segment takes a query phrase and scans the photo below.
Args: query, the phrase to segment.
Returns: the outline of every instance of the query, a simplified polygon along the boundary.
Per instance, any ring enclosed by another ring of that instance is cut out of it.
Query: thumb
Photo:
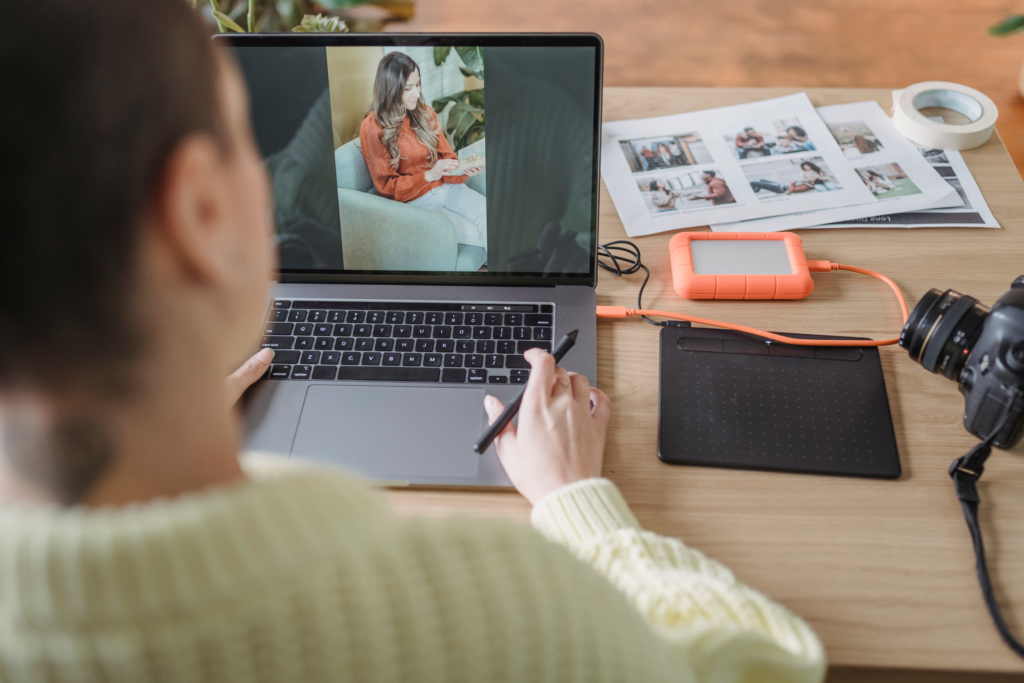
[[[599,389],[595,388],[591,388],[590,393],[590,397],[593,407],[591,412],[596,426],[602,435],[605,433],[610,419],[611,411],[611,401],[605,393]]]
[[[229,406],[234,405],[249,386],[256,382],[266,371],[273,359],[275,353],[270,349],[262,349],[249,359],[237,370],[228,377],[226,381],[227,398]]]
[[[488,424],[493,424],[498,418],[504,410],[504,406],[500,400],[493,396],[488,395],[485,399],[484,404],[485,410],[488,416]],[[506,427],[495,437],[494,442],[500,457],[503,448],[502,444],[508,441],[514,441],[516,436],[516,429],[511,420]]]

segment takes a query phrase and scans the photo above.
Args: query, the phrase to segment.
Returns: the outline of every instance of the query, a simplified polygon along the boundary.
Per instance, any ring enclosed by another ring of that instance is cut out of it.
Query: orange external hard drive
[[[802,247],[802,239],[793,233],[689,233],[681,232],[670,240],[670,260],[673,276],[674,289],[682,297],[689,299],[743,299],[750,300],[799,299],[807,297],[813,290],[814,285]]]

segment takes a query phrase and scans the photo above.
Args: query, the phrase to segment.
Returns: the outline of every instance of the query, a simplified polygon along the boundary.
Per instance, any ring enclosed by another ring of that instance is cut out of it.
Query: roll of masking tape
[[[966,150],[981,146],[990,138],[999,112],[991,99],[973,88],[949,82],[933,81],[918,83],[894,92],[893,121],[898,130],[913,142],[928,148],[955,150]],[[971,122],[964,124],[952,124],[933,121],[921,114],[920,109],[933,107],[944,108],[964,114]]]

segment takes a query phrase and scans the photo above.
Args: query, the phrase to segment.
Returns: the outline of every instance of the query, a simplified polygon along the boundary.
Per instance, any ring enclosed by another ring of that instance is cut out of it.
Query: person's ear
[[[230,204],[225,175],[225,152],[210,134],[196,133],[187,136],[178,143],[170,155],[156,189],[153,206],[153,218],[162,241],[168,247],[172,259],[186,277],[208,282],[222,280],[227,265]]]

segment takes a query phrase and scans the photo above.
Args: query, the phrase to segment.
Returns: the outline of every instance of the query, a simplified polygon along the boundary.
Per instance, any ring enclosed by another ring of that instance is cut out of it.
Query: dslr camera
[[[911,358],[927,370],[957,382],[965,401],[964,424],[967,431],[999,448],[1011,448],[1020,440],[1024,429],[1024,276],[1020,276],[990,310],[976,299],[951,290],[943,292],[933,288],[916,305],[900,335],[899,345],[908,351]]]

